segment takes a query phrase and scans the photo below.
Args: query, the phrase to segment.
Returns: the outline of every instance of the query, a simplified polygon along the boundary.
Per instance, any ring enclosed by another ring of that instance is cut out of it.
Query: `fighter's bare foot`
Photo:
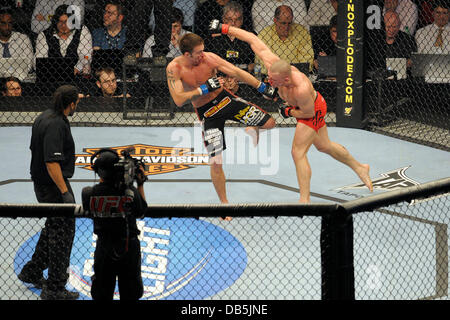
[[[371,167],[367,164],[362,164],[361,167],[361,169],[356,172],[360,178],[363,183],[367,186],[371,193],[372,191],[373,193],[373,185],[369,174],[370,168]]]
[[[258,145],[259,141],[259,127],[246,127],[245,130],[246,133],[251,136],[253,141],[253,145],[256,147]]]

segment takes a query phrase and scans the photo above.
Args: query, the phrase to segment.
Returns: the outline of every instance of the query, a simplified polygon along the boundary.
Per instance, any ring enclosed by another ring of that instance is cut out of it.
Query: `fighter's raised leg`
[[[368,164],[363,164],[357,161],[349,152],[346,148],[338,143],[334,142],[329,139],[327,127],[326,125],[319,129],[318,134],[313,143],[318,151],[328,154],[335,159],[344,164],[350,167],[358,176],[361,180],[368,188],[372,193],[373,189],[372,182],[370,178],[369,172],[370,168]]]

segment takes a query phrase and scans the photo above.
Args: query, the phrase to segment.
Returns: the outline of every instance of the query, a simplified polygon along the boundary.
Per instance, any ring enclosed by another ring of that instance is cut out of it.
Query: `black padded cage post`
[[[351,215],[342,210],[342,212],[322,217],[321,236],[320,242],[321,246],[322,285],[322,300],[355,300],[355,294],[354,268],[353,249],[353,219]]]

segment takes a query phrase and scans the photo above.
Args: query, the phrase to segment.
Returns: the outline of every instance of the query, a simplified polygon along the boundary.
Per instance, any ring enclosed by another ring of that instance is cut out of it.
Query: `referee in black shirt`
[[[71,85],[62,85],[55,91],[54,96],[53,108],[45,110],[37,117],[33,124],[30,148],[32,154],[30,171],[37,200],[41,203],[75,203],[73,192],[68,179],[73,176],[75,159],[75,146],[67,116],[72,116],[79,101],[79,93],[77,88]],[[68,279],[68,268],[70,264],[70,257],[75,230],[75,219],[64,217],[48,217],[42,230],[31,260],[25,264],[18,278],[26,283],[30,283],[37,288],[42,288],[41,298],[45,300],[70,300],[78,298],[79,293],[66,290],[65,286]],[[43,270],[48,269],[48,280],[43,279]]]

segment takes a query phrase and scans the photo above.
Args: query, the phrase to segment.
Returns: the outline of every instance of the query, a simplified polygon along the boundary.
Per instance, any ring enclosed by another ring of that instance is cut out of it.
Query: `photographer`
[[[91,296],[95,300],[113,300],[114,292],[117,276],[121,300],[137,300],[143,295],[143,285],[141,275],[141,258],[140,243],[138,239],[139,231],[136,224],[136,218],[144,215],[147,207],[143,185],[146,178],[141,166],[127,153],[122,158],[114,151],[110,149],[102,149],[91,157],[91,163],[94,170],[100,177],[100,182],[92,187],[85,187],[82,191],[83,208],[93,214],[94,228],[94,233],[98,236],[94,258],[94,274],[92,278]],[[133,186],[133,181],[137,182],[138,188]]]

